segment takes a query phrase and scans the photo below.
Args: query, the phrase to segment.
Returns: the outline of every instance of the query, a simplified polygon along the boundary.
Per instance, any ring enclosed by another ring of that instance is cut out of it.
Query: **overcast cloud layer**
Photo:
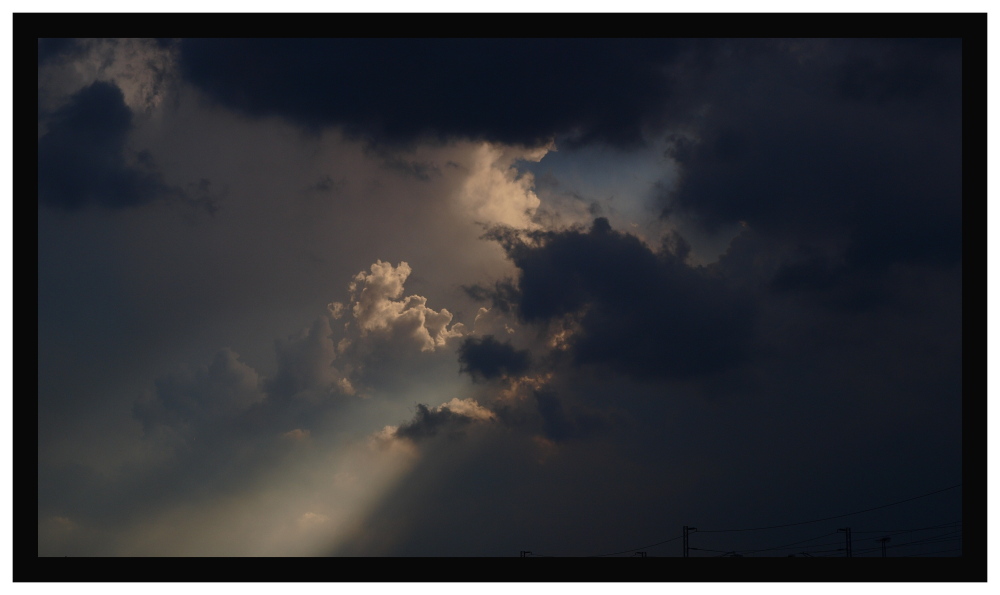
[[[690,555],[844,555],[842,526],[853,527],[855,556],[877,556],[884,529],[924,531],[892,539],[895,556],[961,554],[962,397],[962,45],[958,40],[853,40],[39,40],[38,115],[38,552],[39,556],[232,555],[297,556],[406,556],[620,555],[681,556],[680,527],[697,526]],[[940,491],[934,495],[848,518],[775,530],[724,532],[825,518]]]

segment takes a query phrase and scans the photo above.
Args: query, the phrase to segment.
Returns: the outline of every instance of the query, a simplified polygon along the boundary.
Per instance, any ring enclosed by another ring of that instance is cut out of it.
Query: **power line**
[[[961,529],[957,531],[953,531],[936,536],[924,538],[914,541],[895,544],[889,547],[893,548],[919,544],[931,543],[956,539],[961,539],[961,537],[947,537],[961,533]]]
[[[912,529],[885,530],[879,531],[854,531],[854,533],[874,534],[877,533],[888,535],[895,535],[904,533],[921,531],[947,527],[958,524],[959,526],[964,521],[956,521],[939,525]]]
[[[872,511],[901,504],[947,491],[961,486],[963,484],[957,484],[943,489],[895,502],[875,507],[849,513],[807,521],[762,527],[735,529],[711,530],[699,530],[700,533],[744,532],[789,527],[841,518]]]
[[[963,551],[960,547],[947,550],[941,550],[933,552],[927,552],[919,554],[913,554],[902,557],[913,557],[926,556],[941,553],[945,553],[959,551]]]
[[[726,551],[703,548],[689,547],[690,550],[696,550],[712,552],[721,552],[727,554],[750,554],[765,551],[769,551],[783,549],[795,549],[791,547],[785,547],[750,550],[728,550]],[[827,542],[808,546],[798,553],[810,553],[836,551],[844,551],[843,546],[834,550],[829,549],[823,550],[816,550],[811,548],[824,547],[834,545],[839,545],[843,542]]]
[[[591,556],[587,557],[603,557],[624,554],[646,549],[674,541],[681,538],[679,536],[674,538],[646,546],[643,546],[619,552],[597,555]]]
[[[735,553],[731,550],[726,551],[710,549],[693,547],[689,547],[690,550],[704,551],[709,552],[726,554]]]
[[[944,536],[929,538],[927,539],[889,546],[890,547],[900,547],[914,545],[924,545],[932,543],[940,543],[948,541],[961,540],[961,536],[950,537]]]
[[[864,513],[897,505],[923,498],[961,487],[960,483],[945,488],[906,499],[879,506],[853,512],[806,521],[761,527],[734,529],[710,530],[694,530],[701,533],[745,532],[790,527],[836,519]],[[686,531],[683,535],[652,544],[621,551],[603,554],[587,556],[588,557],[606,557],[632,553],[675,541],[686,536]],[[782,549],[831,535],[836,533],[829,533],[824,535],[776,547],[750,550],[743,550],[724,552],[722,553],[749,553]],[[895,534],[933,529],[952,525],[963,522],[961,520],[941,525],[915,529],[906,529],[893,532],[879,531],[867,531],[858,533],[870,533]],[[554,557],[522,552],[522,558],[526,555],[533,557]],[[908,544],[899,544],[890,547],[897,547]],[[825,544],[818,544],[810,547],[818,547]],[[722,550],[700,550],[720,552]],[[858,552],[873,551],[869,549]],[[699,548],[687,548],[698,550]],[[912,544],[917,542],[907,542]]]
[[[743,550],[735,550],[734,553],[750,554],[780,550],[796,549],[795,545],[806,548],[799,553],[807,553],[821,551],[812,549],[832,545],[838,545],[843,542],[827,542],[803,546],[801,544],[817,540],[837,534],[839,532],[833,532],[775,547]],[[938,542],[946,536],[961,532],[957,530],[939,535],[919,539],[914,541],[895,544],[886,548],[900,547],[910,545]],[[916,529],[900,530],[890,534],[899,534],[941,528],[954,525],[954,523]],[[881,545],[870,548],[855,549],[853,554],[863,554],[881,550]],[[689,548],[705,551],[714,551],[703,548]],[[888,533],[882,532],[868,531],[863,533]]]
[[[837,534],[836,532],[832,532],[823,535],[787,544],[782,546],[778,546],[767,548],[748,550],[739,550],[743,553],[754,553],[764,551],[768,551],[784,549],[788,549],[792,546]],[[815,545],[808,547],[816,547]]]
[[[826,546],[831,545],[839,545],[843,543],[842,541],[840,542],[830,542],[819,544],[809,545],[811,546],[805,546],[806,551],[807,550],[813,548]],[[794,549],[792,548],[782,548],[785,549]]]
[[[842,547],[840,548],[831,549],[823,550],[817,550],[809,552],[802,552],[804,553],[817,554],[815,553],[837,552],[842,552],[846,549]]]
[[[952,537],[948,537],[949,535],[953,535],[962,531],[953,531],[953,532],[942,534],[942,535],[925,538],[914,541],[895,544],[886,547],[889,549],[915,545],[923,545],[935,543],[941,543],[949,541],[960,540],[961,536]],[[867,552],[874,551],[881,548],[875,547],[877,548],[868,548],[860,551]]]

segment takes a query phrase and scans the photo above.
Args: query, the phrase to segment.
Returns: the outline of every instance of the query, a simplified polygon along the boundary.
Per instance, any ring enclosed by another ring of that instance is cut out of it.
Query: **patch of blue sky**
[[[538,162],[520,161],[515,165],[521,172],[531,172],[535,179],[535,191],[541,202],[541,210],[547,221],[559,225],[585,224],[599,216],[607,217],[613,228],[634,234],[652,247],[659,247],[662,235],[675,230],[692,246],[690,257],[693,264],[705,264],[716,261],[739,231],[738,226],[711,234],[702,231],[694,223],[676,215],[666,218],[661,216],[667,195],[677,180],[680,172],[678,165],[666,155],[668,143],[665,137],[639,149],[628,151],[597,144],[576,148],[558,149],[559,143]]]

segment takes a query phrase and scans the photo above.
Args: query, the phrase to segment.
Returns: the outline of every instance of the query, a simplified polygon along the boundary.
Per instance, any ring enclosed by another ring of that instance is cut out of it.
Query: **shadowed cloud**
[[[481,380],[490,380],[502,377],[521,374],[528,370],[531,361],[528,350],[517,350],[508,342],[499,342],[491,334],[479,339],[471,337],[466,338],[460,346],[458,360],[462,366],[461,371],[470,374],[474,381]]]
[[[65,209],[77,209],[91,204],[117,208],[135,206],[175,191],[163,184],[158,174],[152,170],[148,155],[139,153],[133,166],[126,161],[126,140],[132,124],[132,114],[119,88],[113,84],[98,81],[76,93],[66,105],[53,114],[48,131],[38,142],[38,196],[40,202]]]
[[[519,270],[517,310],[524,322],[544,324],[569,315],[579,318],[579,329],[568,338],[571,352],[577,364],[604,364],[637,377],[685,378],[708,374],[735,366],[748,357],[747,346],[752,333],[754,301],[727,286],[725,280],[709,275],[707,270],[689,267],[673,252],[656,253],[632,235],[613,230],[605,218],[597,218],[588,232],[573,230],[532,234],[534,242],[525,241],[509,231],[494,230],[493,237],[499,240]]]
[[[398,438],[405,438],[415,442],[431,438],[440,434],[452,439],[462,438],[464,429],[471,424],[486,421],[493,419],[493,414],[470,399],[463,400],[454,399],[436,408],[430,408],[424,404],[417,404],[417,410],[412,420],[400,425],[395,429],[394,436]]]
[[[676,60],[684,44],[669,40],[615,39],[314,39],[280,40],[190,39],[181,43],[181,64],[185,77],[221,104],[257,116],[279,115],[310,128],[338,124],[351,132],[380,141],[409,142],[422,136],[461,137],[534,145],[560,133],[574,133],[580,141],[599,141],[629,147],[642,142],[644,126],[658,121],[671,87],[666,67]]]

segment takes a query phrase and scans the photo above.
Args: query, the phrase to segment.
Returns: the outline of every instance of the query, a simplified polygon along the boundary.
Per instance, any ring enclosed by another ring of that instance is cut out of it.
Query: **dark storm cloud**
[[[63,56],[67,56],[75,53],[81,49],[76,40],[71,38],[39,38],[37,49],[37,62],[39,67],[49,61]]]
[[[474,300],[480,302],[490,302],[493,308],[497,308],[500,312],[507,313],[511,312],[517,298],[517,289],[512,279],[507,278],[494,282],[493,287],[491,288],[481,284],[475,284],[461,287],[469,297]]]
[[[431,409],[426,405],[417,403],[417,412],[412,420],[402,424],[396,429],[395,436],[401,438],[405,438],[416,442],[442,434],[450,438],[461,438],[467,425],[480,421],[476,418],[456,411],[445,405],[435,409]]]
[[[835,84],[843,96],[856,101],[880,104],[919,101],[928,99],[947,102],[953,101],[954,89],[948,87],[955,81],[950,79],[956,75],[954,61],[961,53],[962,45],[959,39],[901,39],[893,42],[877,41],[861,41],[847,52],[847,57],[840,63]]]
[[[221,104],[257,116],[280,115],[307,127],[339,125],[351,132],[384,141],[411,141],[423,135],[445,137],[458,136],[510,143],[536,144],[558,133],[578,133],[580,142],[599,141],[624,146],[641,143],[644,125],[657,123],[671,89],[666,67],[676,60],[684,44],[673,40],[552,39],[366,39],[236,40],[194,39],[182,41],[180,61],[185,77]]]
[[[469,373],[475,381],[479,379],[489,380],[501,377],[505,375],[518,375],[527,371],[530,365],[530,356],[528,350],[517,350],[510,343],[497,341],[491,334],[480,339],[467,337],[459,347],[458,351],[459,355],[458,360],[461,365],[461,371]]]
[[[541,390],[534,392],[537,409],[543,421],[542,429],[545,436],[556,442],[561,442],[572,439],[590,439],[600,432],[609,428],[610,424],[605,416],[595,411],[589,411],[579,405],[575,405],[568,409],[554,391]]]
[[[816,254],[801,250],[795,254],[782,256],[783,262],[777,269],[767,288],[777,293],[794,295],[800,299],[835,309],[847,311],[860,312],[874,308],[884,301],[886,290],[883,276],[864,270],[853,270],[844,262],[823,254]]]
[[[589,231],[534,232],[535,243],[524,242],[511,231],[495,230],[489,235],[500,241],[519,270],[517,311],[524,322],[544,324],[567,315],[579,316],[579,329],[570,339],[572,357],[578,364],[606,364],[625,373],[648,378],[683,378],[699,376],[730,368],[746,359],[754,309],[752,301],[729,289],[722,279],[710,277],[705,270],[688,267],[674,252],[655,253],[634,236],[613,230],[605,218],[597,218]]]
[[[835,40],[796,42],[753,41],[733,43],[731,60],[720,64],[713,79],[697,92],[709,109],[689,122],[695,138],[679,138],[670,154],[680,165],[681,179],[670,196],[664,214],[687,216],[709,230],[741,222],[800,251],[836,244],[835,257],[847,268],[836,274],[825,265],[790,264],[775,284],[790,289],[810,265],[812,282],[861,282],[854,274],[869,269],[877,272],[894,263],[952,265],[962,258],[961,43],[955,40],[902,41],[886,40]]]
[[[68,103],[53,114],[48,123],[49,131],[38,140],[38,196],[41,203],[66,209],[76,209],[91,205],[120,208],[138,205],[175,191],[163,184],[158,174],[154,171],[148,154],[138,153],[134,165],[128,164],[126,142],[132,123],[132,114],[120,89],[112,83],[97,81],[77,92]]]

